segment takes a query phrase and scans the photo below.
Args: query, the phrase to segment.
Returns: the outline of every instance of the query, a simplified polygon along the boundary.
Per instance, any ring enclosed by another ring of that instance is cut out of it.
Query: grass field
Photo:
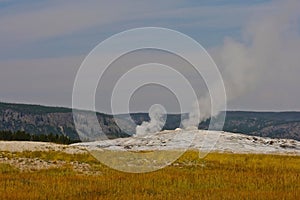
[[[68,162],[76,161],[90,164],[92,170],[100,171],[100,175],[88,175],[75,172],[69,164],[56,168],[34,171],[33,172],[21,171],[7,164],[0,164],[0,199],[231,199],[300,199],[300,156],[256,155],[222,154],[213,153],[202,159],[198,158],[198,152],[189,151],[185,154],[173,164],[161,170],[155,172],[139,174],[133,174],[118,172],[98,163],[91,155],[71,155],[59,152],[28,152],[12,154],[8,153],[6,156],[10,159],[14,157],[39,158],[46,160],[64,160]]]

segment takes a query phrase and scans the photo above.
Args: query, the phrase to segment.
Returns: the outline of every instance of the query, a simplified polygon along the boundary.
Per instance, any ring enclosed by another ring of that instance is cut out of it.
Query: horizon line
[[[96,111],[78,108],[74,108],[62,105],[50,105],[37,103],[21,102],[9,102],[0,100],[0,103],[7,104],[25,105],[32,106],[40,106],[52,108],[61,108],[73,110],[73,109],[82,111],[95,112],[108,115],[113,115],[112,113],[109,113],[101,111],[96,110]],[[259,113],[257,112],[266,113],[277,113],[296,112],[300,112],[300,110],[252,110],[244,109],[246,110],[240,109],[227,109],[229,110],[221,111],[222,112],[254,112]],[[114,115],[116,115],[135,114],[148,114],[148,112],[146,111],[134,111],[136,112],[124,113],[120,113]],[[168,113],[166,114],[175,115],[184,114],[188,114],[187,112],[185,113]]]

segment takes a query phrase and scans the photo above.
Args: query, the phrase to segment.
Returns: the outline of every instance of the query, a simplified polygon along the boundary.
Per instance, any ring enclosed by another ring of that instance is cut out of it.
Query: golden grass
[[[231,199],[300,199],[300,157],[294,156],[258,155],[220,154],[214,153],[209,155],[203,159],[198,159],[198,152],[189,151],[185,154],[173,164],[161,170],[155,172],[139,174],[128,173],[124,173],[116,171],[97,163],[95,159],[89,155],[71,155],[55,152],[31,152],[19,153],[13,156],[30,157],[34,156],[46,159],[63,159],[69,161],[75,160],[88,163],[102,172],[102,174],[97,176],[93,176],[78,174],[69,167],[56,168],[34,172],[21,172],[9,165],[0,164],[0,199]]]

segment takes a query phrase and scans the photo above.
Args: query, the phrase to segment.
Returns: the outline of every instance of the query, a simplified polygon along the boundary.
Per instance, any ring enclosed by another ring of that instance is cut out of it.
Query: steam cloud
[[[229,101],[239,96],[256,86],[260,79],[263,78],[262,74],[275,70],[281,69],[299,65],[300,36],[299,34],[300,0],[287,0],[285,1],[276,1],[269,4],[267,13],[260,13],[255,15],[243,28],[242,40],[238,41],[230,37],[225,37],[223,46],[212,49],[210,52],[213,58],[220,70],[225,84],[227,99]],[[181,123],[185,129],[192,126],[198,126],[198,122],[205,120],[218,114],[222,105],[217,103],[217,112],[211,114],[211,102],[210,95],[206,94],[197,102],[200,110],[200,117],[197,110],[189,113],[189,118]],[[145,127],[160,127],[161,124],[159,120],[152,120],[152,117],[150,123],[145,122],[136,130],[139,134],[145,131]],[[221,88],[213,88],[217,91]]]
[[[270,6],[272,9],[266,14],[262,14],[255,17],[244,27],[244,40],[239,42],[231,38],[226,38],[223,46],[212,53],[217,65],[223,68],[223,75],[229,100],[235,98],[255,86],[257,81],[262,78],[261,74],[274,70],[284,68],[290,65],[298,65],[299,61],[299,56],[297,55],[300,48],[300,37],[298,27],[299,29],[300,1],[296,0],[288,0],[286,1],[277,1]]]
[[[216,48],[211,51],[212,56],[221,71],[225,85],[227,98],[229,101],[241,95],[256,86],[263,74],[270,71],[299,65],[299,61],[300,37],[299,33],[300,1],[296,0],[289,0],[287,1],[277,1],[271,4],[267,14],[264,13],[252,18],[243,29],[243,41],[238,41],[229,37],[225,38],[223,46]],[[213,113],[210,112],[210,97],[207,93],[203,98],[199,99],[198,103],[200,111],[200,122],[216,115],[220,112],[221,104],[216,103],[219,108],[216,108],[217,112]],[[190,112],[188,120],[184,121],[183,125],[185,128],[189,126],[198,126],[195,112]],[[216,90],[221,88],[212,88]]]
[[[141,136],[145,135],[149,133],[154,133],[160,131],[163,127],[165,123],[166,119],[166,113],[162,106],[156,104],[152,106],[151,107],[149,113],[150,121],[148,122],[144,121],[141,125],[136,127],[136,134],[137,136]]]

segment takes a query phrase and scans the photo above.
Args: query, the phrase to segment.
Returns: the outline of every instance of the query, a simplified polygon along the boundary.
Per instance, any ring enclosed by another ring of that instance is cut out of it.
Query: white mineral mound
[[[116,139],[74,144],[71,146],[77,146],[84,147],[91,150],[98,150],[143,151],[167,150],[186,149],[199,149],[203,151],[223,152],[240,153],[274,154],[285,154],[300,155],[300,142],[295,140],[285,139],[275,139],[232,133],[220,131],[192,130],[187,130],[176,129],[175,131],[168,130],[143,136],[137,136],[126,138],[122,138]]]
[[[127,138],[122,138],[111,140],[105,140],[92,142],[80,143],[69,145],[60,145],[51,143],[14,141],[6,142],[8,141],[0,141],[0,151],[9,151],[13,152],[20,151],[63,151],[67,153],[86,153],[86,150],[108,150],[131,151],[145,151],[194,149],[204,151],[222,152],[241,153],[273,154],[281,154],[300,155],[300,142],[295,140],[285,139],[274,139],[226,132],[197,130],[185,130],[178,129],[174,130],[170,130],[142,136],[135,136]],[[207,145],[208,139],[206,138],[212,138],[212,142]]]
[[[1,151],[8,152],[15,152],[34,151],[57,151],[64,152],[70,154],[78,154],[87,153],[86,149],[82,147],[78,146],[74,146],[57,144],[44,142],[40,142],[22,141],[0,141],[0,153]]]

